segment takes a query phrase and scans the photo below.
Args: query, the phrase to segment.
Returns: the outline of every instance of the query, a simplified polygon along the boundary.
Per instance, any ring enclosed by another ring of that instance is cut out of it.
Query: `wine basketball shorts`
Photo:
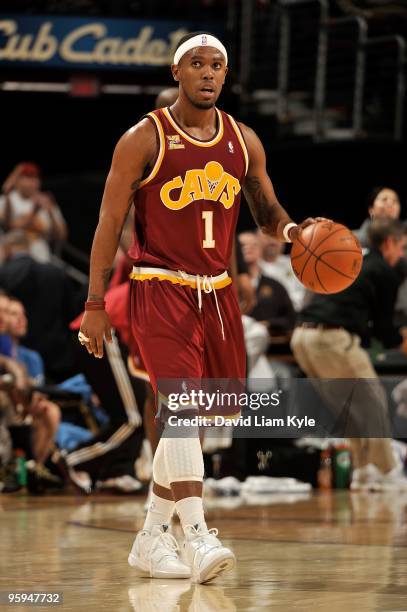
[[[130,305],[132,330],[156,396],[158,391],[159,381],[172,379],[183,380],[186,389],[189,380],[202,381],[205,387],[205,379],[229,379],[231,385],[236,387],[235,381],[239,380],[242,387],[246,372],[246,357],[241,316],[235,293],[226,274],[227,281],[209,286],[208,281],[198,288],[194,283],[180,283],[146,274],[133,272],[148,270],[144,268],[133,268]],[[222,414],[226,416],[239,414],[239,406],[222,407]]]

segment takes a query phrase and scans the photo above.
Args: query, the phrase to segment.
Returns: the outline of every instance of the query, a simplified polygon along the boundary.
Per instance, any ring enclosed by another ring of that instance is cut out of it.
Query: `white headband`
[[[200,34],[193,37],[182,43],[175,53],[173,63],[178,64],[184,54],[193,49],[197,47],[206,46],[215,48],[223,54],[225,58],[226,64],[227,66],[228,62],[228,58],[226,50],[224,46],[218,38],[209,34]]]

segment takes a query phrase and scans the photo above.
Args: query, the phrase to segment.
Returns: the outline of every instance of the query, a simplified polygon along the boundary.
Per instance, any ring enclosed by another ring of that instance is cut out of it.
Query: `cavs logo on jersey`
[[[214,161],[210,161],[205,165],[204,169],[192,169],[187,171],[184,178],[178,176],[164,184],[161,189],[160,194],[161,200],[166,207],[175,210],[181,209],[188,205],[192,202],[204,199],[205,200],[219,201],[227,209],[231,208],[234,203],[236,195],[240,192],[241,188],[239,180],[225,171],[220,163]]]

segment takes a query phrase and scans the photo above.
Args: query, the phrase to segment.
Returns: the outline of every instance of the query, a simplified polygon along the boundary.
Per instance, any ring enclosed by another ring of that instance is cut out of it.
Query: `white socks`
[[[182,527],[185,533],[185,528],[187,525],[200,526],[203,530],[207,530],[207,528],[204,516],[203,502],[201,497],[188,497],[180,500],[175,503],[176,509],[180,519]]]
[[[151,499],[143,528],[145,530],[151,531],[152,527],[156,525],[160,525],[169,524],[171,520],[175,506],[175,502],[158,496],[152,491]]]
[[[203,503],[201,497],[190,497],[184,498],[176,502],[159,497],[153,492],[151,495],[151,499],[144,525],[143,530],[151,531],[154,525],[164,525],[170,523],[175,507],[180,518],[181,524],[184,531],[187,525],[200,526],[203,530],[207,530],[204,514]]]

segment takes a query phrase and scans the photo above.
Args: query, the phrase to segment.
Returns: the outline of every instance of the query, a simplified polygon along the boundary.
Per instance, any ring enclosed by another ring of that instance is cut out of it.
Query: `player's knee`
[[[168,437],[163,439],[168,478],[170,483],[184,481],[203,481],[204,469],[203,456],[199,437],[183,438]]]
[[[164,488],[169,489],[170,487],[170,483],[167,472],[164,453],[164,448],[163,439],[161,439],[157,447],[156,451],[154,455],[153,464],[153,478],[154,482]]]

